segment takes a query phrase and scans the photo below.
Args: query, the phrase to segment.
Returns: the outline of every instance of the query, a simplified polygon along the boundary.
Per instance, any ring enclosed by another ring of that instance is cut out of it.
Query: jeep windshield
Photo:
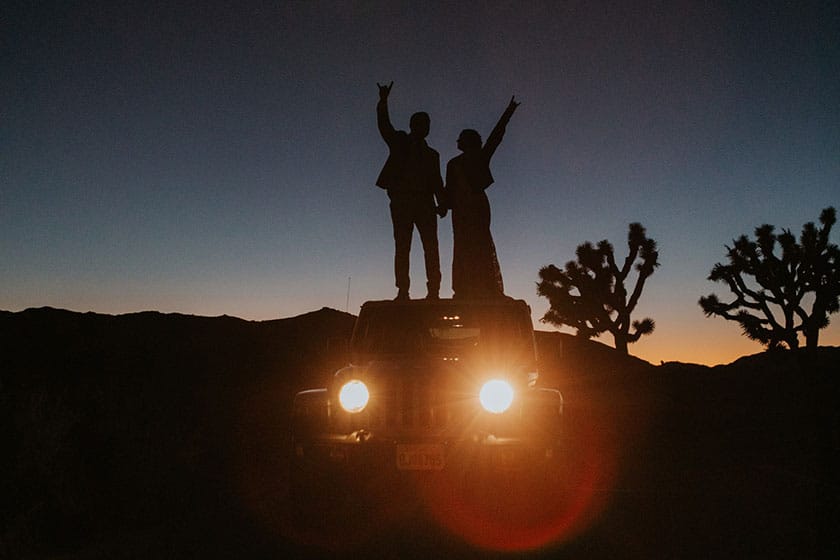
[[[352,347],[354,356],[365,360],[392,355],[404,355],[421,356],[457,361],[463,359],[504,357],[505,361],[513,360],[524,363],[533,362],[534,354],[532,325],[526,307],[507,305],[393,305],[382,305],[363,309],[354,332]]]

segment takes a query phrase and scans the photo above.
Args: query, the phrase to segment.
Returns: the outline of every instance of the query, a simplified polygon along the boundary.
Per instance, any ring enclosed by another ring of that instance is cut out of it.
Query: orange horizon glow
[[[646,361],[654,365],[659,365],[664,362],[681,362],[708,366],[727,365],[743,357],[762,353],[766,350],[765,346],[742,335],[738,326],[729,321],[709,319],[705,322],[695,322],[691,325],[685,324],[669,331],[667,324],[659,325],[652,335],[643,337],[637,342],[629,345],[629,355]],[[819,347],[840,347],[840,328],[832,325],[820,332]],[[615,347],[612,335],[605,333],[598,337],[589,340],[610,347]],[[549,329],[547,325],[535,323],[535,330],[546,332],[561,332],[574,335],[574,330],[564,329]],[[693,332],[694,336],[688,339],[683,335],[687,332]],[[805,348],[805,340],[800,336],[800,348]]]
[[[665,362],[681,362],[708,366],[727,365],[743,357],[762,353],[766,350],[763,345],[744,337],[736,323],[717,318],[692,317],[688,319],[680,318],[663,319],[655,310],[650,313],[657,321],[656,330],[650,335],[642,337],[638,342],[629,345],[629,354],[655,365]],[[258,322],[290,318],[325,307],[312,302],[301,302],[300,309],[287,310],[268,317],[263,310],[264,304],[256,307],[238,302],[226,306],[218,302],[208,308],[206,302],[196,302],[195,307],[182,303],[176,306],[156,305],[154,311],[165,314],[181,314],[212,318],[225,315]],[[14,313],[33,308],[49,307],[80,313],[87,312],[116,315],[130,314],[152,310],[150,305],[123,300],[119,305],[115,303],[98,306],[73,306],[50,301],[13,306],[4,310]],[[840,324],[835,313],[835,321],[820,332],[819,346],[840,347]],[[557,328],[539,321],[537,310],[532,302],[532,321],[535,330],[541,332],[558,332],[573,335],[575,330],[566,327]],[[614,342],[610,333],[605,333],[591,341],[614,348]],[[805,341],[800,336],[800,345],[804,348]]]

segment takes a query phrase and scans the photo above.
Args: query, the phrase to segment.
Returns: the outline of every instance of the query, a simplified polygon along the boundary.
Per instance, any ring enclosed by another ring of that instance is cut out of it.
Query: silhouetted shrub
[[[808,347],[818,347],[819,331],[829,325],[829,314],[840,311],[840,251],[836,245],[829,243],[830,230],[836,221],[835,209],[830,207],[823,210],[820,216],[821,228],[817,229],[813,222],[804,224],[798,244],[790,230],[784,230],[778,236],[774,232],[774,226],[766,224],[756,228],[754,241],[744,235],[733,241],[733,247],[726,246],[729,264],[716,263],[707,279],[726,283],[734,295],[734,299],[724,303],[714,294],[700,298],[699,304],[707,316],[716,315],[739,323],[745,336],[761,343],[771,349],[784,345],[792,349],[799,347],[799,334],[803,333]],[[781,250],[780,257],[773,254],[778,244]]]
[[[567,325],[576,329],[579,337],[590,338],[607,331],[613,335],[616,349],[624,354],[628,353],[628,344],[635,342],[643,335],[653,333],[655,322],[649,318],[631,322],[630,316],[639,301],[645,282],[659,264],[656,242],[646,236],[646,229],[638,222],[629,225],[628,242],[629,253],[620,269],[616,262],[613,247],[607,240],[600,241],[596,247],[587,242],[577,247],[577,262],[569,261],[563,271],[552,264],[544,267],[539,272],[540,281],[537,286],[537,293],[549,299],[551,309],[543,316],[542,321],[559,326]],[[634,263],[639,260],[635,268],[638,273],[633,291],[628,295],[625,285]]]

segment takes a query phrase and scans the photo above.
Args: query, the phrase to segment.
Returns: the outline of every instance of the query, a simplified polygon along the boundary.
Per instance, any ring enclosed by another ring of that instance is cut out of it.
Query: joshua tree
[[[734,295],[734,299],[725,304],[714,294],[700,298],[699,304],[707,316],[717,315],[740,324],[744,335],[765,345],[770,349],[785,345],[790,348],[799,347],[799,333],[803,334],[809,349],[818,345],[819,331],[829,325],[829,315],[840,310],[840,252],[837,245],[829,243],[829,234],[836,220],[835,208],[831,207],[822,210],[819,230],[812,221],[804,225],[798,242],[789,229],[775,235],[774,226],[765,224],[755,230],[755,241],[742,236],[726,247],[729,264],[716,263],[707,279],[726,283]],[[777,243],[781,250],[781,257],[774,254]],[[806,308],[810,303],[810,313]]]
[[[637,222],[629,225],[628,241],[629,253],[620,269],[616,263],[613,246],[605,239],[594,246],[588,241],[576,248],[577,262],[569,261],[562,270],[553,265],[544,266],[539,272],[540,280],[537,285],[537,293],[549,299],[550,307],[541,320],[559,326],[567,325],[577,329],[577,335],[586,338],[596,337],[607,330],[613,335],[616,349],[624,354],[628,354],[628,344],[635,342],[643,335],[652,333],[656,324],[649,318],[631,322],[630,317],[638,302],[647,279],[658,265],[658,254],[655,240],[647,238],[645,228]],[[637,273],[635,286],[628,299],[625,283],[637,259],[641,261],[635,266]]]

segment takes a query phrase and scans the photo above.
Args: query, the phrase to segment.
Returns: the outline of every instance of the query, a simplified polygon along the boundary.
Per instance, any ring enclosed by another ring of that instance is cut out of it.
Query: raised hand
[[[512,113],[520,104],[520,103],[515,101],[515,96],[512,96],[510,100],[509,104],[506,110]]]
[[[388,97],[390,92],[393,85],[393,80],[387,85],[382,85],[377,82],[377,85],[379,89],[379,99],[385,101]]]

